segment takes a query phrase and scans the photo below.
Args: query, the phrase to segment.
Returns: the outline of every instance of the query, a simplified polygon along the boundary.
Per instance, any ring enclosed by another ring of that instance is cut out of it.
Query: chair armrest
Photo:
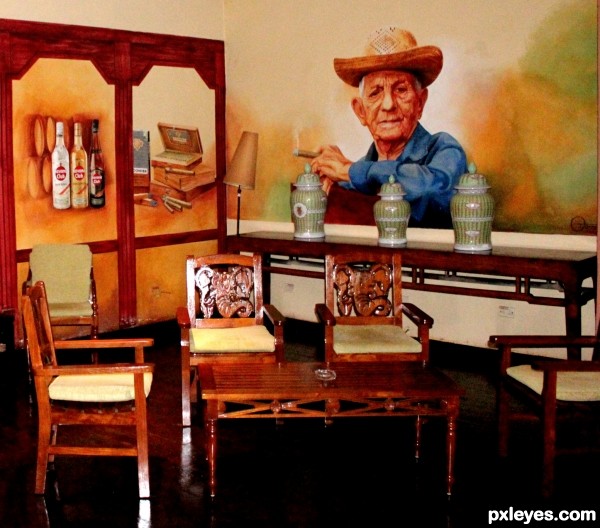
[[[412,322],[418,326],[425,326],[429,328],[433,326],[434,321],[432,317],[418,307],[411,303],[403,303],[401,307],[403,314],[407,316]]]
[[[54,342],[56,349],[91,349],[114,348],[126,348],[145,347],[152,346],[155,341],[151,338],[124,338],[122,339],[109,339],[87,340],[58,340]]]
[[[490,347],[497,348],[507,347],[512,348],[542,348],[565,347],[591,347],[600,345],[600,341],[594,336],[578,336],[570,337],[563,335],[493,335],[489,337],[488,344]]]
[[[522,348],[553,348],[576,347],[593,347],[599,344],[598,339],[594,336],[576,336],[570,337],[563,335],[490,335],[488,342],[488,346],[499,349],[501,353],[500,366],[500,371],[502,375],[506,373],[506,369],[510,366],[510,357],[513,349]]]
[[[285,317],[281,313],[274,305],[268,304],[263,304],[263,312],[268,318],[274,326],[282,326],[285,321]]]
[[[574,372],[600,372],[600,362],[596,361],[559,360],[554,360],[550,361],[542,361],[544,362],[537,361],[532,363],[532,367],[534,370],[538,370],[546,372],[565,372],[569,371]]]
[[[106,374],[129,373],[133,374],[154,372],[154,364],[146,363],[115,363],[117,364],[105,365],[100,364],[82,365],[52,366],[45,366],[41,368],[34,368],[34,376],[51,377],[59,375],[79,375],[102,374]]]
[[[180,328],[191,328],[191,323],[189,313],[186,307],[181,306],[177,308],[176,313],[177,322]]]
[[[335,326],[336,322],[333,314],[324,303],[319,303],[315,305],[315,315],[319,321],[327,326]]]
[[[121,339],[101,339],[79,340],[64,340],[54,341],[55,349],[60,350],[96,350],[122,348],[135,348],[135,363],[140,364],[144,362],[144,348],[154,345],[154,340],[150,338],[123,338]]]

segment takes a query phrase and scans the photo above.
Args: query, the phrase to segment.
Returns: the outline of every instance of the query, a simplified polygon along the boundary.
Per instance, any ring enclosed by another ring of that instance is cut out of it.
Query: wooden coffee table
[[[337,363],[330,366],[337,376],[332,380],[320,379],[315,372],[325,368],[321,362],[290,362],[279,364],[258,364],[210,366],[203,364],[198,367],[201,396],[205,404],[204,416],[210,495],[216,496],[217,421],[221,419],[269,418],[274,419],[311,418],[324,418],[326,422],[343,417],[373,417],[410,416],[417,417],[416,454],[418,458],[420,445],[420,426],[423,418],[438,417],[447,419],[446,447],[447,461],[447,494],[452,492],[456,438],[456,422],[459,412],[459,402],[464,390],[440,371],[417,362],[379,363]]]

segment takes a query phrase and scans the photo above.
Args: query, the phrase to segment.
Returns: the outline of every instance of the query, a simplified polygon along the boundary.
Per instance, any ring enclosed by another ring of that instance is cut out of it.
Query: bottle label
[[[60,182],[64,181],[67,177],[67,170],[61,165],[56,168],[55,173],[55,179],[59,182]]]
[[[68,170],[63,165],[59,165],[54,169],[53,180],[53,206],[58,209],[65,209],[69,208],[71,204],[70,195],[70,183],[68,175]]]
[[[78,181],[78,182],[82,182],[84,180],[85,176],[85,171],[83,167],[81,166],[77,166],[76,168],[75,166],[73,173],[74,179]]]
[[[91,181],[92,185],[97,186],[102,186],[104,178],[104,174],[102,169],[97,168],[92,171],[91,176]]]

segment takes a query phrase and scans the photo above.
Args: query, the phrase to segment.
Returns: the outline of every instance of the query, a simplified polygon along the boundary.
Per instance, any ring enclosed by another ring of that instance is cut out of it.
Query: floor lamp
[[[252,190],[255,188],[256,167],[258,142],[258,133],[252,132],[244,131],[234,154],[230,165],[223,182],[228,185],[237,186],[237,237],[240,233],[240,219],[241,189]]]

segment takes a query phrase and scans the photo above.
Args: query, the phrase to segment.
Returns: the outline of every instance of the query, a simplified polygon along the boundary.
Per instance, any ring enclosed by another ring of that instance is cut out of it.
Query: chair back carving
[[[336,292],[338,312],[343,316],[349,316],[353,313],[358,316],[373,316],[386,317],[391,313],[393,306],[389,297],[392,286],[392,269],[389,265],[379,263],[363,265],[359,264],[343,264],[335,266],[333,286]]]
[[[193,328],[212,327],[228,327],[263,323],[262,262],[259,255],[213,255],[198,257],[187,257],[187,305],[191,324]]]
[[[195,282],[199,292],[199,300],[200,310],[204,318],[212,318],[215,306],[219,315],[226,318],[235,317],[250,317],[254,312],[252,297],[254,286],[253,269],[245,266],[230,266],[220,271],[204,265],[195,272]]]
[[[356,324],[359,319],[361,324],[401,324],[402,318],[401,306],[402,302],[401,291],[401,265],[399,256],[386,254],[373,254],[366,252],[349,255],[331,255],[326,262],[326,277],[332,279],[326,281],[326,306],[337,315],[337,324]]]

